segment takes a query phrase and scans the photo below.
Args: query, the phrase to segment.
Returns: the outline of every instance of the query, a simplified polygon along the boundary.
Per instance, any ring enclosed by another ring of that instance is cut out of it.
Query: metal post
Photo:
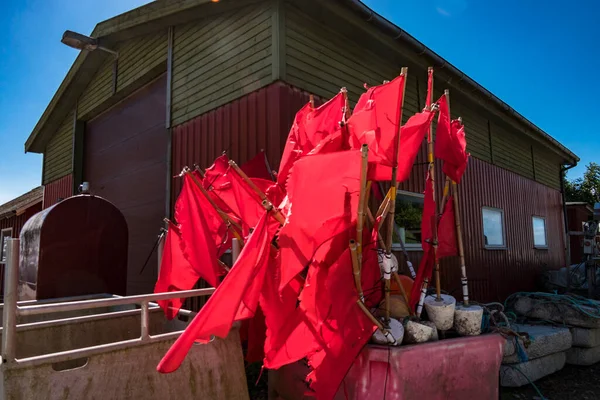
[[[238,258],[241,251],[240,243],[238,239],[237,238],[233,238],[232,241],[232,248],[231,252],[232,256],[232,266],[234,265]]]
[[[5,268],[5,279],[4,296],[3,319],[2,346],[2,357],[3,363],[12,362],[15,360],[16,352],[15,346],[16,342],[17,302],[17,295],[19,260],[19,251],[20,239],[9,239],[7,247],[7,258]]]
[[[141,304],[141,337],[142,341],[148,340],[149,338],[149,306],[148,301],[142,301]]]

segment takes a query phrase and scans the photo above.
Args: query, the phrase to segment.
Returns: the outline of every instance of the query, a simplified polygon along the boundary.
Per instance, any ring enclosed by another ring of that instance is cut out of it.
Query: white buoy
[[[402,343],[404,336],[404,327],[401,322],[391,317],[390,321],[388,330],[389,330],[396,341],[396,345],[400,345]],[[378,344],[385,345],[389,345],[388,341],[384,334],[378,329],[374,333],[372,337],[373,342]]]
[[[432,334],[429,340],[427,341],[438,341],[439,339],[438,335],[437,328],[434,322],[430,321],[421,321],[421,324],[428,326],[432,328]]]
[[[481,334],[481,328],[483,312],[483,308],[476,305],[465,306],[461,304],[455,307],[454,322],[454,327],[460,336],[475,336]]]
[[[434,329],[424,324],[411,321],[408,321],[405,326],[404,337],[404,343],[409,344],[419,343],[423,343],[429,341],[433,334]]]
[[[441,294],[441,301],[439,301],[434,297],[427,297],[424,303],[429,319],[434,322],[438,330],[443,331],[450,329],[453,325],[456,302],[455,298],[449,295]]]

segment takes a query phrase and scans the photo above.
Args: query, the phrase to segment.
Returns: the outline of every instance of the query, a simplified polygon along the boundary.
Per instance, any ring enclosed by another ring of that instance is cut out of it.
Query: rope
[[[522,297],[526,297],[541,301],[533,307],[536,307],[542,304],[550,304],[568,306],[589,317],[597,319],[600,318],[600,304],[590,299],[581,296],[570,294],[561,295],[553,293],[533,292],[517,292],[508,297],[503,305],[507,309],[512,309],[517,298]]]
[[[542,400],[549,400],[544,396],[540,390],[521,369],[514,365],[508,364],[504,365],[507,366],[516,370],[523,376],[527,379],[528,383],[533,387]]]

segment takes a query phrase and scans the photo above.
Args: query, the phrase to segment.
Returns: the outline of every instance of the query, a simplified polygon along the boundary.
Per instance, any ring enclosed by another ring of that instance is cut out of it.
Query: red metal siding
[[[73,191],[72,174],[70,174],[44,185],[43,209],[47,208],[55,204],[60,199],[64,199],[73,195]]]
[[[172,134],[172,156],[173,174],[175,175],[185,166],[196,164],[206,169],[224,151],[240,165],[255,156],[261,149],[265,149],[271,168],[277,169],[282,151],[295,114],[309,99],[309,94],[280,82],[275,83],[175,127]],[[175,177],[172,188],[173,203],[181,188],[181,180]],[[319,104],[318,98],[315,103]]]
[[[564,251],[562,205],[560,192],[506,170],[477,159],[472,158],[460,188],[462,220],[470,285],[473,299],[479,301],[501,300],[511,293],[520,290],[535,290],[536,278],[544,268],[558,268],[564,265]],[[207,167],[225,149],[231,158],[242,164],[262,148],[266,150],[272,168],[277,168],[284,143],[295,114],[308,100],[309,94],[282,83],[276,83],[176,127],[173,131],[173,173],[177,173],[184,166],[196,163],[202,167]],[[481,209],[484,205],[504,209],[507,246],[506,250],[488,250],[484,248]],[[422,146],[409,180],[401,184],[400,190],[423,193],[426,173],[426,147]],[[457,258],[442,261],[443,288],[460,298],[460,273]],[[549,250],[537,250],[533,248],[532,216],[545,216]],[[176,178],[173,183],[172,197],[174,201],[181,188],[180,180]],[[421,257],[421,252],[410,252],[409,257],[416,267]],[[437,189],[441,193],[443,181],[438,178]],[[441,176],[441,168],[438,164],[437,177]]]
[[[22,228],[26,221],[32,216],[38,212],[42,210],[42,204],[41,202],[28,208],[24,213],[20,215],[7,218],[0,219],[0,230],[11,228],[13,229],[12,234],[12,238],[18,238],[20,234]]]

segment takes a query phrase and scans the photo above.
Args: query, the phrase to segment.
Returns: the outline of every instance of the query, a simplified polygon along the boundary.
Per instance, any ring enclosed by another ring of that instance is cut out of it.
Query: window
[[[483,225],[484,243],[486,248],[495,249],[501,249],[505,248],[504,214],[502,209],[483,207],[482,209]]]
[[[8,228],[1,231],[0,232],[0,264],[4,264],[6,262],[8,243],[8,238],[9,240],[12,236],[12,228]]]
[[[547,248],[547,242],[546,231],[545,218],[536,216],[532,216],[533,233],[534,243],[534,247],[539,248]]]
[[[399,238],[401,238],[407,250],[421,250],[421,224],[424,201],[424,195],[410,192],[398,191],[397,196],[395,212],[395,222],[396,224],[393,236],[394,249],[401,248]]]

